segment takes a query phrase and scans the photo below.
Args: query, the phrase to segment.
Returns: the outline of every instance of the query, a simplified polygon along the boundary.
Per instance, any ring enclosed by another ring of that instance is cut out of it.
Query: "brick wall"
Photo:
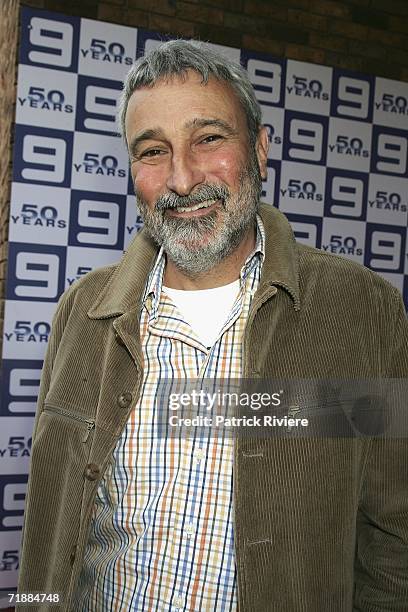
[[[408,82],[408,0],[69,0],[22,0],[24,5],[132,26],[137,26],[185,37],[193,37],[221,44],[264,52],[279,56],[346,68]],[[0,31],[3,35],[0,42],[0,62],[2,81],[0,117],[5,127],[1,132],[0,149],[2,163],[0,173],[0,214],[1,218],[0,241],[0,327],[2,327],[4,294],[4,279],[10,174],[9,165],[6,161],[10,159],[10,137],[13,112],[15,61],[16,10],[19,0],[0,0]],[[3,78],[7,86],[4,91]]]
[[[23,4],[116,23],[147,28],[186,37],[194,37],[222,44],[266,52],[278,56],[341,67],[401,80],[408,81],[408,0],[98,0],[23,0]]]

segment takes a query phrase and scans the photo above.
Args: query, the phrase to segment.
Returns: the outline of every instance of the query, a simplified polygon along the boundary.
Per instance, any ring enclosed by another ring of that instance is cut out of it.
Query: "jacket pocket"
[[[95,427],[95,420],[85,418],[85,416],[79,415],[68,410],[55,405],[49,403],[45,403],[44,406],[43,413],[49,415],[58,417],[76,423],[84,429],[84,434],[82,438],[82,442],[86,443],[89,437],[90,433]]]

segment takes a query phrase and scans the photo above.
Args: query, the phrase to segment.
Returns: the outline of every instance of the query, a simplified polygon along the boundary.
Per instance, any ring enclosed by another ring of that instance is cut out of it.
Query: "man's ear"
[[[256,153],[258,161],[260,172],[262,179],[267,179],[267,164],[269,145],[269,140],[268,131],[266,127],[262,126],[259,130],[256,142]]]

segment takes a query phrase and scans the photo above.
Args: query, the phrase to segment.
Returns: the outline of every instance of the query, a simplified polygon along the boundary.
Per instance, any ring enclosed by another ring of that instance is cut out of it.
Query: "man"
[[[33,441],[31,471],[27,497],[19,591],[59,592],[63,611],[225,610],[293,612],[400,611],[408,609],[408,481],[406,440],[373,435],[240,437],[194,436],[187,438],[157,436],[160,385],[164,380],[215,379],[352,379],[405,378],[408,370],[407,321],[399,293],[378,276],[357,264],[296,243],[287,219],[271,205],[259,205],[262,178],[266,177],[268,141],[259,106],[245,72],[199,42],[171,41],[136,62],[126,80],[121,107],[121,123],[129,153],[136,198],[145,226],[118,265],[91,272],[65,293],[58,305],[44,368]],[[305,405],[301,398],[295,409],[313,416],[315,407]]]

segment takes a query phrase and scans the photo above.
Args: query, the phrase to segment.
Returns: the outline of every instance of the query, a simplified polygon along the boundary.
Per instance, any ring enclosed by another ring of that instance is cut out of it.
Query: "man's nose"
[[[203,182],[205,177],[204,173],[199,167],[191,151],[182,151],[184,152],[173,153],[170,171],[167,181],[167,188],[181,196],[189,195],[195,187]]]

